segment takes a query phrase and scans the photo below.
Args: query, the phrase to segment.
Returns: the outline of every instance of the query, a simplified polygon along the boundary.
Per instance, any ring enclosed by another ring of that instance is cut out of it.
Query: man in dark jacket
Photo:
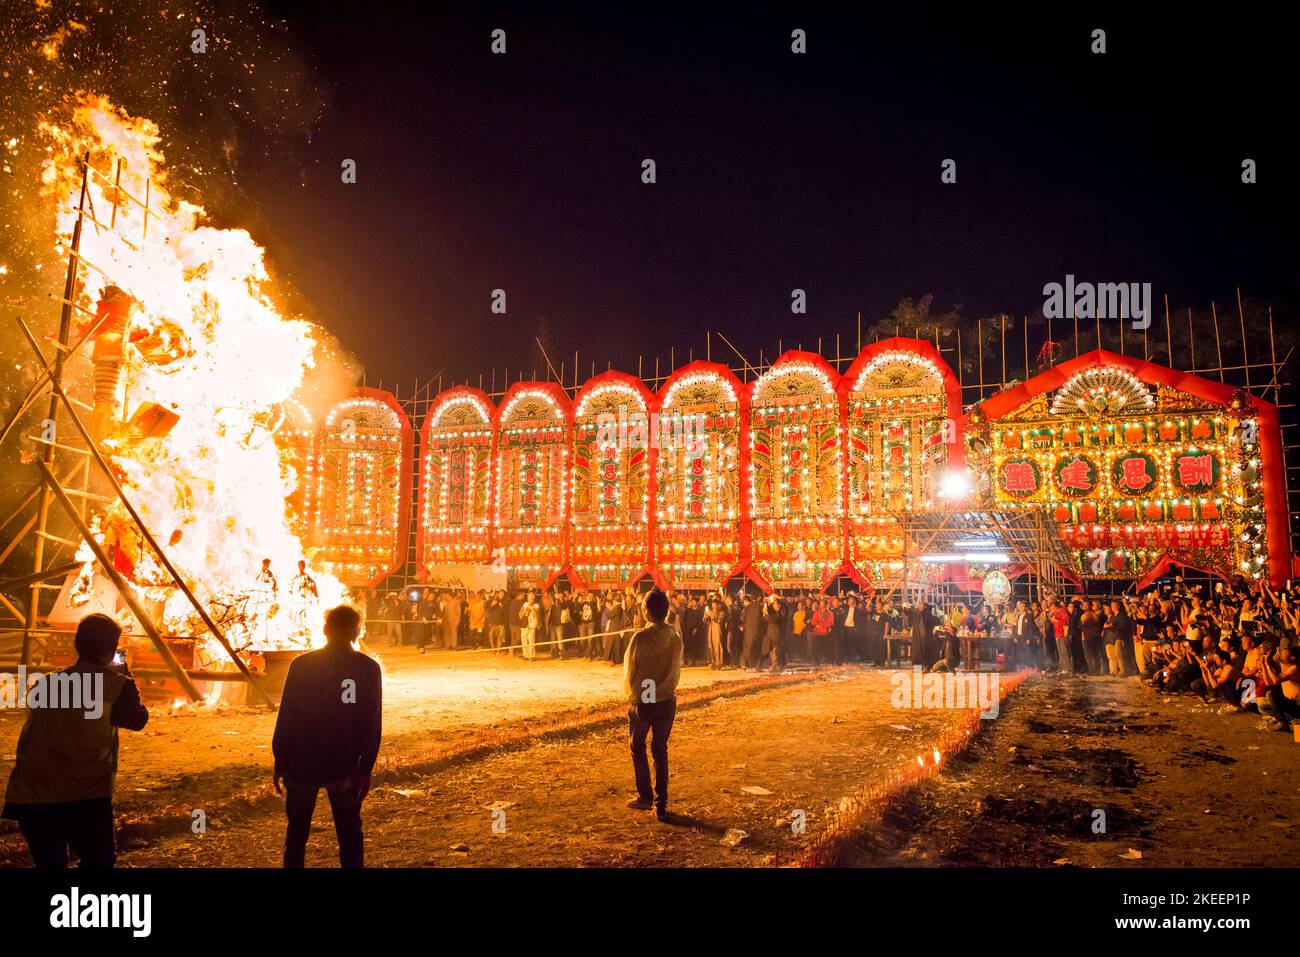
[[[687,663],[699,663],[707,658],[707,650],[704,646],[704,606],[695,595],[691,595],[683,609],[682,633]]]
[[[744,607],[742,620],[743,634],[743,666],[747,668],[758,668],[761,662],[761,657],[763,649],[763,633],[762,625],[763,603],[756,598],[748,601]]]
[[[727,621],[727,640],[728,662],[731,667],[741,667],[743,658],[743,609],[739,598],[727,598],[725,609]]]
[[[319,789],[325,788],[330,800],[342,867],[364,867],[363,835],[360,810],[369,788],[380,745],[382,721],[382,679],[378,663],[352,647],[360,632],[361,616],[352,606],[342,605],[328,611],[325,620],[326,647],[300,656],[290,665],[272,742],[275,765],[272,779],[278,794],[284,784],[288,822],[283,861],[285,867],[302,867]]]
[[[489,646],[495,654],[500,654],[502,649],[507,643],[506,612],[506,604],[504,595],[499,591],[493,591],[485,605],[484,619],[487,631]]]
[[[18,741],[15,764],[6,790],[2,817],[16,820],[37,868],[67,868],[69,847],[78,856],[81,868],[112,868],[116,860],[112,803],[118,758],[118,727],[141,731],[150,717],[124,664],[115,662],[121,626],[105,614],[92,614],[80,620],[73,643],[79,660],[59,673],[42,676],[30,690],[23,688],[28,715]]]
[[[763,616],[764,636],[763,642],[765,654],[769,660],[773,674],[780,671],[784,663],[783,648],[783,641],[786,622],[786,615],[780,597],[774,594],[767,601]]]
[[[909,622],[912,632],[912,663],[927,669],[938,659],[938,652],[932,637],[934,629],[940,622],[939,618],[932,613],[929,603],[922,600],[910,609]]]

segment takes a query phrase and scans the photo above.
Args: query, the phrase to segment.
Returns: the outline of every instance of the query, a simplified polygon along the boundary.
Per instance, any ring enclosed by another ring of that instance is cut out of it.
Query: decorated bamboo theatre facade
[[[912,579],[977,581],[981,568],[921,564],[905,544],[907,517],[929,512],[1040,509],[1069,551],[1069,577],[1150,580],[1174,566],[1281,581],[1292,574],[1277,407],[1227,385],[1100,349],[1078,356],[963,410],[959,381],[931,343],[895,337],[865,347],[843,374],[814,352],[788,351],[748,384],[718,363],[695,361],[671,373],[656,392],[633,376],[611,371],[593,377],[572,395],[555,382],[515,382],[496,403],[478,388],[454,387],[435,397],[422,423],[415,508],[411,500],[413,425],[391,394],[364,388],[330,412],[319,428],[298,433],[306,479],[299,509],[316,557],[352,586],[372,586],[407,562],[411,537],[418,574],[438,579],[471,568],[495,567],[516,587],[547,587],[562,579],[579,588],[619,587],[649,578],[663,587],[706,589],[742,575],[763,589],[823,588],[843,574],[868,589],[901,579],[906,553]]]

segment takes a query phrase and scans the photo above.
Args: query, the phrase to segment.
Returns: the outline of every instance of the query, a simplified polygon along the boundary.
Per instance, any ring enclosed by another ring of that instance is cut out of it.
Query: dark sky
[[[551,10],[434,3],[400,15],[384,4],[271,3],[325,92],[325,108],[308,141],[292,152],[246,150],[240,178],[257,211],[251,227],[316,315],[362,361],[371,384],[445,372],[453,380],[541,365],[532,338],[543,331],[554,358],[636,369],[636,357],[703,351],[706,329],[720,330],[749,354],[854,332],[858,309],[865,324],[884,317],[900,297],[931,294],[971,315],[1038,313],[1044,284],[1065,279],[1150,282],[1179,306],[1232,301],[1235,286],[1294,315],[1299,295],[1294,85],[1281,24],[1240,26],[1187,10],[1142,21],[1119,13],[945,14],[832,16],[699,5],[674,13],[647,4]],[[492,316],[488,298],[495,287],[508,293],[508,315]],[[1107,54],[1089,53],[1092,28],[1107,28]],[[958,163],[956,185],[940,183],[940,163],[950,156]],[[790,30],[807,30],[808,54],[790,53]],[[808,315],[789,312],[793,288],[807,290]],[[489,33],[507,30],[508,54],[491,55]],[[1258,161],[1259,184],[1241,184],[1241,161]],[[357,184],[340,182],[339,163],[357,160]],[[657,162],[657,184],[639,180],[644,157]]]

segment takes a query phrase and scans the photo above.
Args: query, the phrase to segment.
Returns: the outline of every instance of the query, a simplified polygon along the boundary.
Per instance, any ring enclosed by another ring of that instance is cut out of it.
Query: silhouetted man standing
[[[326,647],[300,656],[290,665],[273,738],[275,765],[273,778],[277,794],[284,783],[288,824],[283,857],[284,867],[302,867],[319,789],[325,788],[331,805],[342,867],[363,867],[364,861],[361,804],[368,792],[381,738],[382,704],[381,672],[377,662],[352,647],[360,632],[361,616],[352,606],[340,605],[325,614]]]
[[[646,811],[653,806],[660,821],[667,817],[668,741],[675,717],[676,705],[675,697],[683,661],[683,642],[675,627],[666,623],[669,607],[667,596],[657,588],[647,594],[643,604],[648,624],[632,636],[624,661],[624,689],[628,701],[632,759],[638,797],[628,802],[630,807]],[[651,738],[650,749],[656,765],[653,792],[646,752],[646,736]]]

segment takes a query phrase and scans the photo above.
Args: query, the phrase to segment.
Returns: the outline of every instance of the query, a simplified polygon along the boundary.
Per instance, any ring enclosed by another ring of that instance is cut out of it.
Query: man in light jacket
[[[628,802],[630,807],[641,810],[654,809],[659,820],[668,820],[668,741],[675,718],[677,689],[683,661],[683,641],[674,627],[665,622],[670,607],[667,596],[657,588],[648,593],[644,601],[647,624],[633,635],[624,658],[624,692],[629,705],[628,712],[632,760],[638,796]],[[653,791],[646,751],[647,735],[655,766]]]

